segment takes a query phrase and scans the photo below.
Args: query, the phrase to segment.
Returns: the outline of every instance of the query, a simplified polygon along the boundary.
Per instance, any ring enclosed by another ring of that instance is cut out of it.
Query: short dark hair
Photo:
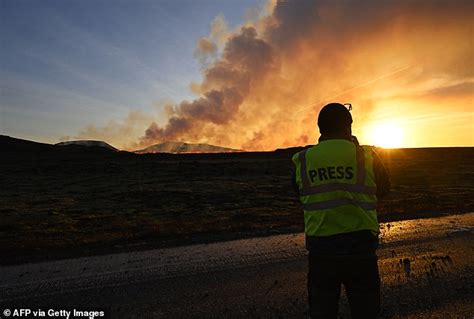
[[[327,134],[344,132],[347,128],[351,126],[352,122],[353,122],[352,117],[349,111],[343,104],[337,103],[330,103],[323,107],[320,111],[318,118],[318,126],[320,130],[321,134]]]

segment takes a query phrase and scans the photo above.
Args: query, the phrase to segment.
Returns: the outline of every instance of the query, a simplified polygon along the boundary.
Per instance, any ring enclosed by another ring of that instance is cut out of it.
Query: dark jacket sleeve
[[[295,157],[297,153],[293,155],[291,161],[291,182],[292,188],[295,194],[299,197],[299,191],[300,193],[299,187],[296,181],[296,165],[295,160],[296,162],[296,157]]]
[[[386,195],[390,192],[390,181],[388,173],[380,157],[377,152],[373,149],[373,164],[374,168],[375,182],[377,186],[377,192],[376,194],[378,198],[380,198]]]
[[[295,171],[294,169],[291,175],[291,181],[293,190],[298,197],[299,195],[299,187],[296,181]]]

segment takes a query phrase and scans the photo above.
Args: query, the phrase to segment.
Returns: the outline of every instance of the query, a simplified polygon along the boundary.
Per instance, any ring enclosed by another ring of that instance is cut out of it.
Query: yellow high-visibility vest
[[[308,236],[327,236],[363,230],[371,230],[374,234],[379,233],[379,227],[376,210],[377,198],[373,164],[372,149],[368,146],[360,146],[350,141],[341,139],[332,139],[320,142],[316,145],[295,154],[292,158],[296,168],[295,178],[300,192],[300,199],[304,210],[305,232]]]

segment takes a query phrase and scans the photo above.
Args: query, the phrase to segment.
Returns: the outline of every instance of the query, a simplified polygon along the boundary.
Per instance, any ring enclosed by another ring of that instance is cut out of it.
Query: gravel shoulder
[[[301,233],[196,245],[62,260],[0,267],[0,303],[2,307],[104,307],[114,318],[209,318],[215,317],[246,318],[250,317],[269,318],[285,317],[302,318],[306,317],[306,252],[304,248],[304,237]],[[436,218],[411,220],[381,224],[381,246],[378,253],[383,287],[383,318],[471,318],[474,313],[473,295],[474,287],[474,213]],[[341,299],[341,313],[343,318],[348,316],[347,300]]]

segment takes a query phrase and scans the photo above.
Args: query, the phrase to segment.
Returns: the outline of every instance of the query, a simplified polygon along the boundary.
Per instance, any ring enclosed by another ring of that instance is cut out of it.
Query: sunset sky
[[[0,0],[1,71],[0,76],[0,134],[50,143],[75,139],[100,139],[120,148],[132,150],[167,141],[205,143],[249,150],[265,150],[314,143],[318,136],[316,120],[319,109],[329,102],[353,103],[353,132],[363,144],[399,147],[474,146],[474,1],[449,0],[439,1],[321,1],[177,0],[98,1],[86,0]]]

